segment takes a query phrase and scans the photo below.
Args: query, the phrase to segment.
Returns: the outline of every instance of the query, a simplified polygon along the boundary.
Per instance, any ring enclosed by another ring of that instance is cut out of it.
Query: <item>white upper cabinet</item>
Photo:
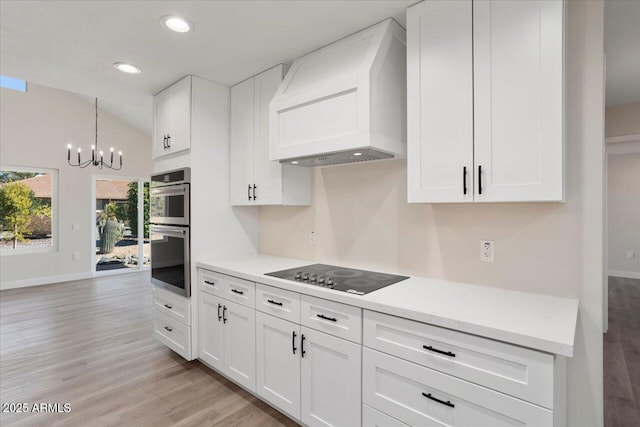
[[[191,76],[187,76],[182,79],[158,94],[154,98],[154,121],[152,154],[153,158],[171,154],[181,151],[189,149],[191,145]]]
[[[311,200],[310,187],[310,170],[269,160],[269,104],[284,76],[284,65],[278,65],[231,88],[231,145],[230,170],[231,192],[230,199],[232,205],[309,205]]]
[[[511,1],[477,0],[473,1],[426,1],[408,9],[408,193],[410,202],[483,202],[562,201],[564,197],[564,129],[563,125],[564,79],[564,4],[561,0]]]

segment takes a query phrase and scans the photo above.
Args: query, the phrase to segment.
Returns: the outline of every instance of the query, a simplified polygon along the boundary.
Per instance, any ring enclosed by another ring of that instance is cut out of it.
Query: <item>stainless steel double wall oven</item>
[[[153,175],[151,179],[150,200],[150,235],[152,256],[151,265],[151,282],[156,285],[189,298],[191,292],[190,275],[190,168],[184,168]]]

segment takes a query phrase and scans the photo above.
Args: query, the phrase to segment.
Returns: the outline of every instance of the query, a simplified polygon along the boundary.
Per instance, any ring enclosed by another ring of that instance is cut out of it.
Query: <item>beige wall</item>
[[[606,107],[605,134],[608,137],[636,134],[640,134],[640,102],[635,102],[616,106]]]
[[[91,190],[93,174],[135,177],[149,177],[152,168],[150,137],[104,111],[100,111],[99,122],[99,144],[107,149],[112,145],[124,152],[124,166],[121,171],[115,172],[90,167],[83,169],[67,166],[66,144],[81,146],[87,153],[95,137],[95,108],[93,102],[72,93],[29,83],[27,93],[0,88],[0,161],[1,165],[50,168],[59,170],[59,251],[20,255],[5,255],[0,257],[0,288],[18,286],[69,277],[80,277],[91,272],[91,252],[95,245],[91,242],[92,210]],[[81,256],[76,262],[72,260],[72,252],[79,252]],[[72,223],[80,223],[80,231],[72,231]]]
[[[640,278],[640,151],[633,154],[608,155],[608,268],[611,275]],[[627,254],[630,250],[635,253],[633,258],[628,258]]]
[[[406,193],[406,162],[398,161],[348,165],[315,169],[313,177],[313,203],[311,207],[261,207],[260,212],[260,252],[315,261],[373,268],[538,293],[578,298],[581,304],[574,359],[569,361],[569,421],[571,426],[594,426],[602,424],[602,310],[603,146],[603,2],[571,1],[569,5],[568,28],[567,81],[567,203],[446,205],[408,204]],[[495,263],[480,262],[480,240],[495,240]],[[316,246],[309,244],[309,232],[312,228],[318,231]]]

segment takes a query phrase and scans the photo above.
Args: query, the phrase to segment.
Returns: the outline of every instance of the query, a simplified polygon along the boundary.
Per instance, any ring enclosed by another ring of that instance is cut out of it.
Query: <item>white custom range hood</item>
[[[389,19],[295,60],[270,105],[270,159],[302,166],[317,166],[401,157],[406,156],[406,60],[405,31],[394,19]]]

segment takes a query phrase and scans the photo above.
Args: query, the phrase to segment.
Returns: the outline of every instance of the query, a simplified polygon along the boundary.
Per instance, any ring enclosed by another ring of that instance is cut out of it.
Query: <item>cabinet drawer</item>
[[[362,413],[363,427],[409,427],[408,425],[401,422],[379,411],[368,406],[363,404],[362,407]]]
[[[222,297],[224,296],[224,276],[221,274],[207,270],[199,269],[199,280],[200,290],[212,294]]]
[[[255,284],[256,283],[230,276],[224,276],[224,293],[223,298],[237,303],[250,308],[255,308]]]
[[[160,312],[173,318],[190,327],[191,322],[190,305],[189,301],[177,295],[171,294],[165,291],[160,290],[154,287],[153,292],[153,307]]]
[[[161,342],[186,359],[191,361],[191,350],[190,327],[187,326],[155,309],[152,310],[154,336]]]
[[[439,372],[364,347],[363,352],[363,402],[409,425],[422,426],[471,426],[551,426],[553,422],[553,415],[552,411]]]
[[[301,324],[308,327],[321,331],[358,343],[362,343],[362,311],[360,308],[330,301],[305,295],[301,295]]]
[[[300,322],[300,294],[294,292],[257,283],[256,286],[256,310],[299,324]]]
[[[365,310],[363,325],[363,340],[365,346],[456,376],[504,393],[515,396],[551,409],[553,404],[554,357],[549,354],[435,326]]]

